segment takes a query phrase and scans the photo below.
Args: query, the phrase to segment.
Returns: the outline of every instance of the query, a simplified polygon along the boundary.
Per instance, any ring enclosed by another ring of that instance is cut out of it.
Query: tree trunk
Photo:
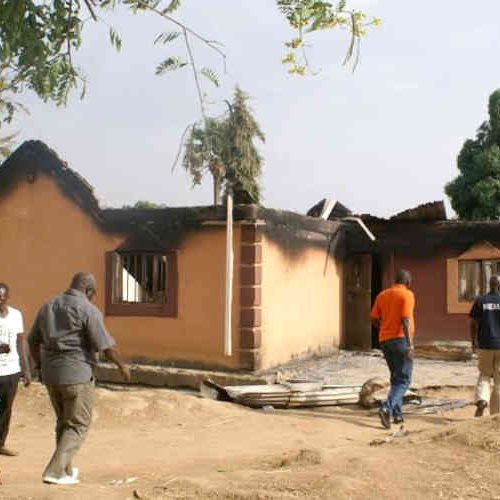
[[[221,175],[216,174],[214,175],[213,176],[213,203],[215,207],[220,205],[221,203],[221,182],[222,178]]]

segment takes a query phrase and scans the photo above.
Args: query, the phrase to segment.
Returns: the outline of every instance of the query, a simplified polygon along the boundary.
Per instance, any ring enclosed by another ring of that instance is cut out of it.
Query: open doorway
[[[382,291],[382,268],[380,256],[374,254],[372,257],[371,290],[371,304],[372,308],[378,294]],[[379,343],[378,330],[371,326],[371,345],[372,349],[379,348]]]
[[[344,312],[345,316],[345,347],[354,350],[370,350],[372,347],[372,336],[370,315],[372,300],[372,256],[369,254],[355,254],[349,256],[345,262],[345,308]]]
[[[366,351],[379,347],[378,336],[378,331],[371,326],[370,313],[376,297],[382,289],[382,264],[379,255],[363,254],[356,254],[348,257],[345,263],[345,347],[349,349]]]

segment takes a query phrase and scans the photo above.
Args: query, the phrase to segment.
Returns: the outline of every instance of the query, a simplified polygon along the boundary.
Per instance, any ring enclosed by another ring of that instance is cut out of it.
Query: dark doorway
[[[372,258],[371,289],[371,305],[373,305],[377,296],[382,290],[382,270],[381,259],[379,255],[374,255]],[[379,347],[378,332],[379,331],[372,327],[371,330],[371,347],[374,349]]]
[[[345,280],[346,292],[345,296],[346,300],[345,307],[345,341],[347,349],[360,350],[370,350],[372,347],[372,330],[371,326],[370,315],[372,300],[372,256],[369,254],[350,255],[346,260],[345,267]]]

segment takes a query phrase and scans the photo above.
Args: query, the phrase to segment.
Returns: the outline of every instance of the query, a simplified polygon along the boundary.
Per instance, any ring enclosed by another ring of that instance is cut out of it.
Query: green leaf
[[[171,31],[173,32],[167,32],[161,33],[155,38],[154,43],[155,45],[160,43],[164,45],[173,41],[178,38],[181,34],[182,33],[175,31]]]
[[[171,13],[175,11],[180,7],[181,1],[182,0],[171,0],[168,6],[162,10],[163,15],[164,14],[168,14]]]
[[[178,57],[174,56],[175,57],[170,57],[165,60],[158,65],[156,69],[156,75],[161,75],[166,72],[173,71],[180,69],[186,66],[187,64],[185,61]]]
[[[208,79],[211,83],[217,87],[221,86],[220,85],[220,82],[218,76],[214,71],[209,68],[205,67],[200,72],[204,77]]]
[[[109,34],[111,45],[115,47],[117,51],[120,51],[122,47],[122,42],[121,38],[119,34],[114,28],[110,27]]]

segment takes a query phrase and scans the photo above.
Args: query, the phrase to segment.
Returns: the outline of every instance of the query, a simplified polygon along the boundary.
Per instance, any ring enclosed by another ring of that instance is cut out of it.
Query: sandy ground
[[[339,384],[362,384],[369,377],[381,377],[388,378],[388,369],[380,351],[376,350],[367,353],[341,350],[329,357],[293,361],[274,370],[269,373],[279,373],[284,379],[303,378],[310,380],[320,380],[326,383]],[[421,388],[435,385],[448,386],[473,386],[477,379],[477,361],[456,362],[432,360],[420,358],[416,358],[414,364],[412,387]]]
[[[0,488],[0,499],[124,499],[131,498],[160,499],[169,498],[234,499],[413,498],[500,498],[500,419],[472,419],[473,407],[468,407],[440,415],[408,417],[409,435],[379,446],[370,446],[370,441],[389,435],[369,411],[351,407],[305,410],[286,410],[266,412],[199,398],[195,395],[176,391],[132,387],[102,388],[97,389],[95,418],[90,434],[75,463],[81,470],[82,484],[70,487],[42,485],[40,475],[53,447],[53,415],[43,387],[36,383],[27,389],[20,389],[15,407],[9,445],[22,453],[16,458],[0,457],[0,467],[3,484]],[[448,388],[431,394],[446,397],[472,397],[472,390]]]

